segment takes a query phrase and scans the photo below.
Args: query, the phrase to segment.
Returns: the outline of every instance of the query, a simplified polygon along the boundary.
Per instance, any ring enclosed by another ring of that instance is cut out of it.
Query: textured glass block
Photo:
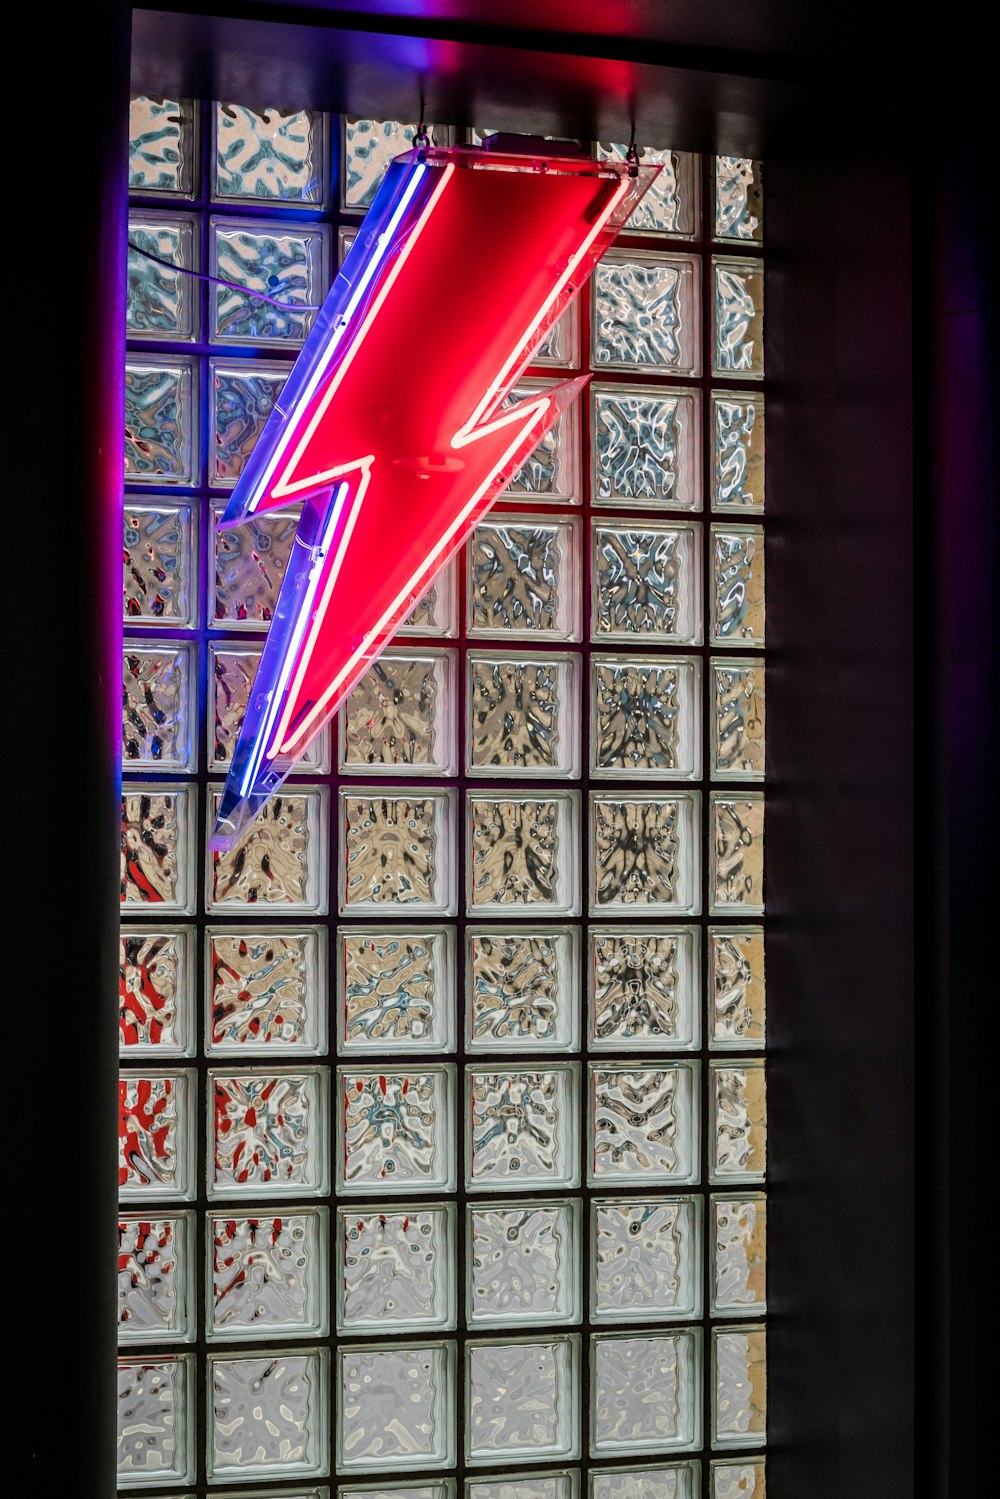
[[[715,175],[714,239],[730,239],[761,244],[763,239],[763,203],[761,163],[753,159],[734,156],[715,156]]]
[[[306,1197],[323,1196],[328,1191],[330,1138],[327,1068],[311,1067],[297,1070],[271,1070],[213,1071],[209,1073],[209,1137],[211,1144],[208,1196],[215,1198],[266,1196]]]
[[[274,511],[227,531],[214,530],[214,522],[223,506],[211,506],[215,555],[214,599],[211,608],[210,627],[229,630],[267,630],[272,619],[298,526],[298,512]]]
[[[619,1333],[594,1335],[592,1342],[591,1455],[634,1453],[640,1455],[677,1450],[695,1450],[701,1443],[701,1351],[700,1330],[693,1329],[642,1335]]]
[[[701,663],[696,657],[618,656],[591,656],[591,748],[593,773],[603,778],[638,778],[701,779]]]
[[[197,482],[197,417],[196,404],[198,377],[195,360],[179,356],[161,355],[155,360],[135,354],[125,361],[125,458],[124,471],[126,484],[191,485]]]
[[[325,914],[327,909],[328,811],[326,787],[302,788],[286,786],[269,801],[234,848],[225,852],[211,849],[208,862],[206,900],[210,911],[224,911],[265,905],[289,914],[295,912]],[[212,789],[209,798],[208,833],[213,826],[221,793]]]
[[[193,1003],[194,985],[193,928],[161,929],[129,927],[121,929],[119,944],[119,1053],[124,1058],[137,1059],[147,1053],[161,1057],[190,1055],[194,1047]]]
[[[547,657],[532,653],[492,653],[473,651],[467,655],[467,737],[468,773],[472,776],[521,775],[573,778],[579,774],[579,657],[568,653]]]
[[[736,1063],[710,1062],[710,1094],[712,1113],[710,1136],[711,1158],[711,1180],[715,1182],[760,1182],[766,1175],[767,1119],[765,1062],[761,1059]]]
[[[681,1050],[697,1048],[700,1038],[698,993],[699,989],[700,955],[697,929],[690,927],[634,931],[595,927],[589,929],[590,953],[590,1050]]]
[[[732,1460],[711,1462],[711,1482],[710,1499],[766,1499],[765,1458],[742,1457]]]
[[[443,1052],[455,1050],[455,979],[454,930],[443,926],[410,931],[340,928],[338,932],[338,1050],[346,1054],[379,1054],[422,1051]]]
[[[578,798],[574,792],[553,792],[544,798],[506,794],[469,794],[467,809],[468,885],[468,911],[493,916],[519,916],[527,907],[548,914],[576,914],[579,909]]]
[[[191,100],[172,100],[138,96],[131,98],[129,116],[129,190],[136,193],[150,193],[190,197],[194,193],[196,177],[196,103]]]
[[[711,665],[711,771],[714,779],[763,780],[765,767],[765,664],[760,658],[713,659]]]
[[[579,1230],[580,1202],[535,1201],[500,1206],[486,1205],[467,1208],[468,1261],[469,1269],[467,1317],[470,1324],[508,1328],[519,1325],[572,1323],[580,1320]]]
[[[280,343],[295,347],[302,344],[326,293],[330,230],[325,226],[224,218],[210,219],[210,273],[228,284],[213,287],[211,342],[233,344]]]
[[[264,427],[289,371],[291,365],[265,361],[209,360],[209,412],[210,420],[208,482],[215,487],[233,488]],[[271,516],[252,523],[255,527],[264,525],[266,519],[275,519]],[[229,538],[241,533],[228,532]]]
[[[693,238],[699,227],[698,157],[691,153],[645,146],[637,148],[642,165],[659,165],[661,170],[625,225],[623,233],[664,234],[679,238]],[[628,144],[597,143],[595,155],[601,160],[627,160]]]
[[[455,1499],[454,1479],[445,1479],[413,1483],[397,1482],[341,1485],[337,1491],[338,1499]],[[261,1496],[261,1499],[270,1499],[270,1496]],[[297,1494],[293,1499],[300,1499]]]
[[[346,209],[367,210],[371,205],[389,165],[395,157],[413,148],[419,124],[394,121],[364,119],[347,115],[342,121],[343,141],[341,191],[341,204]],[[450,132],[443,126],[425,125],[431,144],[437,146],[448,145]]]
[[[761,928],[746,927],[729,929],[709,928],[709,1010],[710,1044],[713,1048],[759,1049],[763,1047],[766,1033],[764,932]]]
[[[544,1474],[519,1474],[515,1477],[490,1479],[482,1481],[466,1479],[465,1499],[577,1499],[578,1491],[577,1474],[571,1470]]]
[[[592,1204],[592,1238],[593,1270],[591,1282],[591,1319],[602,1322],[676,1321],[701,1317],[702,1307],[701,1280],[701,1244],[702,1204],[699,1198],[684,1197],[672,1198],[596,1198]]]
[[[669,795],[651,791],[617,795],[601,792],[591,793],[591,843],[590,912],[596,915],[651,915],[661,913],[698,914],[700,907],[700,798],[697,792],[670,791]]]
[[[712,373],[721,376],[737,374],[744,378],[762,378],[764,374],[763,308],[764,286],[764,264],[762,260],[746,260],[712,257]]]
[[[503,1342],[475,1342],[466,1346],[466,1457],[471,1464],[529,1461],[545,1457],[575,1458],[579,1450],[579,1338],[570,1334],[543,1340],[520,1339]]]
[[[458,596],[456,566],[454,560],[443,568],[404,621],[398,628],[397,634],[401,637],[420,637],[453,638],[458,635]]]
[[[713,1195],[711,1199],[712,1239],[710,1245],[710,1301],[712,1313],[763,1315],[766,1310],[766,1231],[767,1199],[764,1193],[749,1193],[738,1196]]]
[[[337,1265],[335,1274],[338,1332],[380,1334],[390,1331],[454,1330],[456,1317],[453,1263],[457,1251],[454,1204],[418,1205],[389,1209],[382,1203],[377,1208],[357,1207],[341,1209],[338,1215]]]
[[[189,914],[193,909],[194,892],[193,869],[193,804],[196,793],[193,786],[130,782],[124,785],[121,801],[122,813],[120,879],[120,897],[123,914],[138,914],[155,905],[160,913]]]
[[[124,1215],[118,1219],[118,1344],[190,1342],[195,1338],[195,1321],[193,1300],[194,1254],[194,1221],[192,1213],[180,1213],[168,1216]]]
[[[531,1070],[513,1070],[508,1066],[495,1071],[469,1067],[466,1072],[467,1115],[466,1128],[466,1183],[471,1191],[495,1192],[530,1187],[575,1187],[579,1181],[579,1147],[577,1137],[579,1066],[575,1063],[557,1063]]]
[[[207,1227],[209,1237],[208,1340],[249,1340],[324,1335],[328,1331],[327,1278],[327,1210],[309,1208],[274,1216],[210,1215]]]
[[[329,1353],[325,1349],[208,1355],[208,1424],[206,1466],[209,1479],[321,1476],[328,1472]]]
[[[457,901],[454,852],[455,832],[454,791],[414,787],[393,787],[391,793],[372,787],[341,789],[339,848],[341,914],[368,913],[396,917],[401,908],[415,914],[454,914]]]
[[[194,1127],[195,1075],[189,1071],[161,1070],[143,1073],[129,1072],[119,1075],[118,1179],[119,1196],[123,1201],[185,1199],[194,1196]]]
[[[763,645],[765,633],[765,549],[763,528],[756,526],[715,526],[711,527],[712,579],[711,610],[711,643],[717,645]]]
[[[192,1482],[195,1475],[194,1434],[194,1405],[195,1369],[192,1355],[179,1355],[148,1360],[141,1357],[119,1358],[117,1373],[117,1482],[119,1489],[147,1488],[158,1483]]]
[[[697,255],[611,250],[599,262],[593,274],[593,319],[591,359],[593,367],[699,376],[701,372],[700,310],[701,262]]]
[[[155,505],[135,504],[132,498],[126,496],[124,516],[123,573],[123,617],[130,624],[155,623],[173,627],[183,627],[194,623],[197,608],[193,510],[187,505],[159,504]]]
[[[339,1392],[336,1453],[337,1472],[446,1467],[455,1465],[454,1403],[455,1399],[455,1344],[445,1342],[423,1345],[339,1348]]]
[[[598,1186],[607,1183],[696,1183],[699,1178],[698,1130],[698,1062],[688,1061],[639,1066],[608,1063],[590,1065],[590,1181]]]
[[[712,867],[710,910],[712,914],[731,915],[760,915],[764,909],[764,823],[765,801],[763,792],[726,793],[714,792],[711,796],[712,846]]]
[[[125,642],[123,651],[122,760],[125,771],[159,769],[176,773],[195,769],[194,725],[197,711],[196,653],[194,647],[133,639]]]
[[[453,775],[457,767],[457,664],[455,651],[402,649],[385,651],[351,691],[339,713],[341,771],[348,774],[409,775]]]
[[[209,771],[227,771],[245,714],[250,692],[259,664],[262,648],[259,644],[213,643],[209,643],[208,705],[207,718]],[[330,766],[330,730],[324,727],[296,762],[297,771],[304,774],[329,772]],[[224,618],[225,628],[233,628],[237,622],[230,618]],[[247,621],[263,626],[263,621],[249,617]],[[263,603],[263,590],[257,602]]]
[[[617,384],[591,385],[593,500],[596,505],[623,507],[638,505],[673,510],[699,511],[702,507],[701,454],[701,392]]]
[[[322,1053],[326,1049],[327,1003],[326,928],[210,928],[206,948],[206,983],[207,989],[205,1051],[253,1060],[257,1052],[271,1056],[284,1051],[305,1055]]]
[[[531,357],[532,366],[559,368],[578,367],[580,363],[580,299],[574,299],[549,330]]]
[[[713,391],[711,396],[712,488],[712,504],[715,509],[755,513],[763,512],[765,505],[765,416],[763,396],[744,392]]]
[[[503,492],[514,500],[534,500],[547,503],[557,502],[580,503],[579,448],[579,423],[577,402],[571,402],[556,420]],[[556,384],[554,380],[526,379],[519,383],[503,403],[503,410],[536,396],[538,392],[551,390]]]
[[[337,1152],[340,1192],[356,1195],[377,1191],[379,1195],[426,1191],[453,1191],[455,1182],[454,1100],[455,1078],[452,1064],[383,1071],[373,1068],[338,1068]]]
[[[694,1462],[651,1467],[590,1471],[590,1499],[696,1499],[701,1492],[699,1464]]]
[[[510,932],[502,929],[472,928],[467,930],[467,1049],[474,1052],[573,1051],[579,1048],[578,933],[576,929],[531,928]]]
[[[767,1403],[766,1328],[756,1327],[713,1328],[713,1420],[712,1447],[762,1447],[766,1442]]]
[[[160,213],[133,209],[128,218],[126,325],[129,336],[145,339],[191,340],[197,331],[199,306],[195,279],[172,266],[197,270],[197,220],[193,215]]]
[[[328,177],[325,116],[311,111],[289,111],[218,102],[214,106],[213,198],[225,200],[282,200],[321,208],[326,201]]]
[[[633,522],[626,526],[594,521],[592,525],[592,586],[591,628],[594,638],[625,640],[663,640],[678,644],[700,644],[702,639],[701,600],[701,527],[691,523]]]
[[[531,514],[518,517],[497,515],[477,526],[468,543],[467,560],[468,607],[468,632],[473,638],[501,634],[509,638],[579,639],[579,527],[576,521]]]

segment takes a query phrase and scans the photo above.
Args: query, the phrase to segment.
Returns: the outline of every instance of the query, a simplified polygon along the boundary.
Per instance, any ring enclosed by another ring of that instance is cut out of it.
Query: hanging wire
[[[128,247],[137,254],[174,272],[210,283],[219,285],[257,299],[279,310],[297,314],[315,312],[319,310],[318,305],[298,304],[284,302],[254,289],[227,279],[179,265],[142,248],[131,240],[128,240]]]

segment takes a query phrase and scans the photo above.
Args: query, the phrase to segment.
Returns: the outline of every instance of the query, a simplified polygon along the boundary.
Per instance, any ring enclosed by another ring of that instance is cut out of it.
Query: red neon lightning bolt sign
[[[212,845],[227,848],[242,833],[517,470],[588,377],[571,380],[506,409],[504,401],[546,334],[578,291],[659,170],[574,156],[545,157],[460,148],[411,152],[394,161],[231,499],[221,525],[232,526],[275,506],[304,501],[302,517],[221,803]]]

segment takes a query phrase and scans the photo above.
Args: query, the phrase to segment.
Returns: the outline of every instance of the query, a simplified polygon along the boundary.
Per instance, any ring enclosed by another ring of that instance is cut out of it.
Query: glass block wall
[[[764,439],[761,169],[755,161],[648,149],[665,169],[576,309],[559,324],[524,389],[585,369],[594,379],[350,699],[335,725],[235,854],[207,857],[207,833],[296,527],[293,510],[217,537],[213,527],[389,159],[411,143],[415,126],[218,103],[140,99],[132,107],[124,585],[119,1304],[119,1476],[123,1493],[270,1499],[763,1499],[765,1442]]]

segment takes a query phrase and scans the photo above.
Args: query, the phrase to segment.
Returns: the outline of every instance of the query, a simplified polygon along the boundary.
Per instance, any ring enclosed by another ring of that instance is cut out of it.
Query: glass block
[[[580,1321],[579,1233],[580,1205],[578,1200],[560,1202],[536,1201],[497,1206],[487,1205],[467,1208],[468,1262],[467,1317],[469,1324],[507,1328],[535,1324],[555,1325]]]
[[[449,1052],[455,1049],[455,976],[454,929],[432,926],[412,931],[341,927],[338,931],[338,1050],[345,1054],[385,1054],[389,1052]]]
[[[455,1499],[455,1484],[453,1479],[445,1479],[413,1483],[397,1482],[341,1485],[337,1491],[338,1499]],[[270,1499],[269,1495],[261,1499]],[[293,1499],[300,1499],[297,1494]]]
[[[712,575],[711,618],[711,642],[715,645],[750,645],[763,646],[765,633],[765,546],[763,529],[759,526],[729,526],[713,525],[711,529]]]
[[[712,373],[718,376],[737,374],[744,378],[764,378],[763,308],[764,286],[764,265],[762,260],[712,257]]]
[[[194,909],[193,843],[195,787],[178,784],[130,782],[124,786],[121,800],[122,814],[120,880],[120,897],[123,914],[139,914],[154,904],[161,913],[190,914]]]
[[[126,325],[129,336],[152,340],[190,341],[197,333],[199,308],[195,279],[172,267],[198,270],[198,251],[197,220],[194,215],[162,213],[132,209],[128,218]]]
[[[698,1448],[701,1438],[701,1339],[700,1328],[638,1335],[623,1333],[597,1334],[592,1340],[591,1455],[634,1453],[640,1455]]]
[[[423,1345],[355,1346],[338,1349],[339,1384],[336,1456],[337,1472],[452,1467],[456,1457],[454,1420],[456,1351],[452,1341]]]
[[[291,1070],[209,1071],[209,1139],[211,1143],[208,1194],[211,1199],[255,1196],[314,1197],[327,1193],[329,1177],[329,1129],[328,1070],[320,1066]]]
[[[593,274],[592,367],[699,376],[701,372],[700,307],[701,263],[697,255],[611,250],[599,262]]]
[[[761,162],[752,159],[735,156],[715,156],[715,175],[714,238],[718,240],[735,240],[760,244],[763,240],[763,202]]]
[[[337,1267],[335,1276],[338,1332],[380,1334],[387,1332],[452,1331],[456,1324],[454,1260],[457,1253],[454,1204],[422,1204],[389,1209],[384,1203],[372,1208],[361,1206],[341,1209],[338,1214]]]
[[[192,1482],[195,1476],[194,1427],[195,1368],[192,1354],[147,1359],[141,1357],[119,1358],[117,1372],[117,1482],[119,1489],[147,1488],[160,1482]]]
[[[152,623],[183,628],[194,623],[197,610],[195,550],[193,511],[190,505],[136,504],[132,497],[126,497],[124,515],[123,578],[123,617],[129,625]]]
[[[709,1011],[710,1045],[714,1048],[760,1049],[764,1046],[766,1031],[764,931],[758,927],[722,929],[709,928]]]
[[[711,1199],[712,1239],[710,1246],[710,1303],[712,1313],[762,1315],[766,1310],[766,1231],[767,1199],[764,1193],[748,1193],[737,1196],[713,1195]]]
[[[765,413],[763,396],[747,392],[713,391],[711,395],[712,503],[715,509],[755,513],[763,512],[765,505]]]
[[[467,1049],[472,1052],[575,1051],[579,1048],[579,934],[576,928],[526,928],[514,932],[479,927],[467,929]]]
[[[280,589],[298,528],[298,512],[273,511],[230,530],[215,530],[215,520],[223,507],[213,505],[210,512],[215,553],[214,599],[209,623],[212,628],[231,630],[267,630],[274,614]]]
[[[328,788],[285,786],[268,802],[239,842],[229,851],[210,850],[206,876],[206,898],[209,911],[227,911],[266,905],[287,914],[302,913],[326,914],[328,906]],[[210,790],[207,831],[211,832],[222,791]]]
[[[580,504],[579,453],[580,449],[578,407],[576,402],[571,402],[557,419],[503,492],[512,499]],[[553,379],[525,379],[517,385],[503,403],[503,408],[507,409],[544,391],[550,390],[557,384]]]
[[[414,914],[454,915],[457,901],[455,862],[455,792],[438,788],[393,787],[391,793],[376,787],[341,788],[339,850],[341,914],[369,913],[395,917],[402,908]]]
[[[637,505],[672,510],[700,511],[702,507],[701,450],[701,392],[617,384],[591,385],[591,444],[594,504],[606,507],[631,507]]]
[[[477,526],[467,545],[468,633],[473,637],[503,635],[508,638],[579,640],[579,524],[574,520],[531,514],[518,517],[497,515]]]
[[[276,1216],[210,1215],[207,1226],[209,1254],[207,1338],[211,1341],[286,1338],[326,1334],[328,1329],[327,1280],[327,1214],[324,1208],[306,1208]]]
[[[343,141],[341,191],[341,205],[347,209],[365,211],[370,207],[388,167],[395,157],[413,148],[419,124],[345,116],[342,122]],[[426,124],[425,128],[433,146],[441,146],[449,144],[449,133],[446,127]]]
[[[351,691],[339,712],[340,736],[340,768],[343,773],[390,775],[453,775],[457,767],[457,663],[455,651],[410,648],[386,650]]]
[[[194,728],[197,711],[196,651],[193,646],[133,639],[125,641],[123,651],[122,761],[125,771],[155,769],[177,773],[194,770],[196,754]]]
[[[136,1343],[185,1343],[195,1339],[195,1322],[193,1298],[194,1272],[194,1215],[183,1212],[167,1216],[123,1215],[119,1218],[117,1270],[118,1296],[118,1341],[120,1345]]]
[[[191,485],[197,482],[197,442],[198,420],[196,406],[198,375],[194,359],[181,356],[160,355],[156,360],[134,354],[125,361],[125,456],[124,471],[126,484]]]
[[[574,299],[549,330],[532,356],[530,365],[557,368],[577,368],[580,363],[580,299]]]
[[[713,1421],[712,1444],[714,1448],[763,1446],[766,1442],[767,1394],[766,1329],[762,1326],[756,1327],[714,1327],[712,1336],[713,1394]]]
[[[685,1197],[595,1199],[591,1205],[593,1269],[591,1284],[591,1319],[602,1323],[621,1322],[675,1321],[700,1318],[702,1312],[701,1271],[702,1199]]]
[[[328,178],[326,118],[320,113],[308,111],[288,111],[220,102],[214,105],[213,197],[222,200],[279,200],[321,208],[326,203]]]
[[[642,1066],[606,1063],[590,1064],[590,1162],[587,1176],[594,1185],[650,1183],[691,1184],[699,1181],[698,1122],[698,1061],[682,1061]]]
[[[700,944],[696,927],[687,927],[634,931],[592,926],[589,930],[590,956],[589,1050],[694,1050],[700,1042],[699,1003]]]
[[[723,793],[714,791],[711,795],[712,839],[712,868],[710,910],[715,915],[760,915],[764,909],[764,823],[765,801],[763,792]]]
[[[668,913],[698,915],[700,908],[700,797],[698,792],[671,791],[668,798],[662,791],[614,795],[604,792],[591,792],[591,830],[590,912],[595,915],[624,915]]]
[[[591,628],[593,637],[633,642],[637,638],[669,641],[675,644],[702,644],[701,596],[701,527],[692,523],[632,522],[626,526],[596,521],[592,523],[592,585]]]
[[[593,774],[602,778],[642,779],[649,777],[692,780],[701,778],[701,662],[694,657],[591,655],[591,749]]]
[[[283,1051],[312,1056],[326,1051],[327,999],[326,928],[286,928],[232,927],[209,929],[206,935],[206,984],[205,1050],[210,1053],[253,1059],[261,1051],[270,1056]]]
[[[208,771],[227,771],[245,713],[251,687],[259,665],[262,648],[259,644],[209,643],[208,699]],[[315,738],[296,762],[298,773],[328,773],[330,766],[330,733],[328,725]],[[224,618],[225,628],[233,628],[236,622],[231,618]],[[263,605],[263,590],[257,601]],[[270,615],[271,605],[269,601],[265,607]]]
[[[651,1467],[601,1470],[591,1470],[590,1483],[590,1499],[696,1499],[700,1492],[700,1469],[696,1462]]]
[[[467,812],[468,882],[467,902],[470,913],[517,917],[528,907],[549,914],[577,914],[579,907],[578,793],[560,791],[541,797],[514,796],[508,793],[469,794]]]
[[[710,1138],[711,1156],[711,1181],[716,1182],[761,1182],[766,1174],[767,1123],[765,1062],[761,1059],[736,1062],[710,1062],[710,1091],[712,1118]]]
[[[230,344],[279,343],[294,347],[301,345],[314,321],[315,313],[326,295],[330,229],[324,225],[307,225],[213,217],[210,221],[210,273],[228,284],[213,287],[211,341]],[[245,288],[260,295],[249,295],[237,288]]]
[[[458,594],[455,562],[451,562],[442,569],[396,632],[399,637],[416,637],[455,638],[458,633]]]
[[[148,1053],[161,1057],[191,1055],[194,1047],[193,1001],[195,977],[193,947],[194,931],[190,928],[151,929],[130,927],[121,929],[119,944],[119,1052],[122,1057],[136,1059]]]
[[[291,367],[285,362],[209,360],[209,414],[210,420],[208,482],[215,487],[233,488],[264,427]],[[250,524],[260,526],[265,523],[263,518]],[[228,532],[229,537],[240,533]]]
[[[119,1129],[118,1172],[119,1196],[123,1201],[189,1199],[194,1195],[194,1109],[196,1082],[193,1072],[161,1069],[144,1073],[126,1072],[119,1077]]]
[[[695,154],[645,146],[638,148],[642,165],[659,165],[661,170],[625,225],[623,233],[662,234],[677,238],[693,238],[698,231],[700,217],[698,159]],[[627,160],[629,145],[597,143],[595,153],[598,159],[620,161]]]
[[[466,1479],[465,1499],[578,1499],[578,1476],[573,1470],[566,1471],[543,1474],[523,1474],[480,1481]]]
[[[579,1336],[570,1334],[539,1340],[525,1338],[500,1342],[475,1342],[466,1346],[466,1458],[470,1464],[529,1461],[546,1457],[575,1458],[579,1450]]]
[[[209,1480],[244,1478],[277,1478],[325,1475],[328,1471],[329,1352],[325,1349],[208,1355],[208,1422],[206,1467]]]
[[[472,1192],[493,1192],[530,1187],[575,1187],[579,1181],[579,1147],[576,1128],[579,1084],[579,1064],[556,1063],[532,1070],[513,1070],[508,1066],[494,1072],[472,1067],[466,1069],[467,1118],[466,1127],[466,1184]]]
[[[143,96],[131,98],[129,116],[129,189],[133,192],[189,197],[194,195],[196,179],[197,104],[192,100],[172,100]]]
[[[765,664],[761,658],[743,658],[727,659],[713,658],[711,665],[711,771],[714,779],[741,780],[763,780],[765,767]]]
[[[570,652],[548,657],[537,654],[472,651],[467,654],[467,735],[468,775],[477,777],[515,774],[536,777],[575,778],[579,773],[579,658]]]
[[[732,1460],[711,1462],[711,1484],[710,1499],[766,1499],[765,1459],[743,1457]]]
[[[406,1069],[338,1068],[337,1154],[340,1192],[356,1195],[378,1190],[379,1195],[426,1191],[454,1191],[455,1184],[454,1113],[455,1069],[450,1063]]]

